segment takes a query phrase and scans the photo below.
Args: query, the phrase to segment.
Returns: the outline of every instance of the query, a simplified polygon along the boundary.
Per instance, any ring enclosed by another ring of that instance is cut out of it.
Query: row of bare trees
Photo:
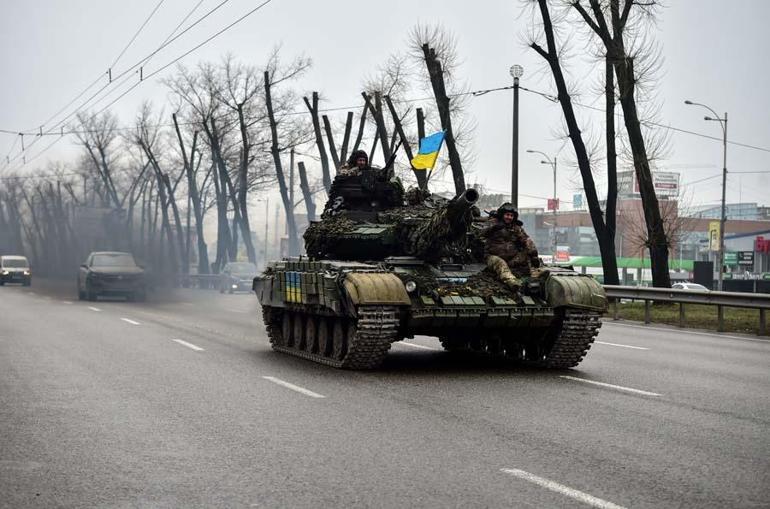
[[[416,152],[418,140],[428,130],[445,129],[450,158],[441,165],[451,169],[457,192],[466,188],[458,148],[467,140],[467,130],[455,135],[451,119],[460,117],[459,101],[452,100],[452,76],[442,68],[442,60],[451,62],[456,48],[444,30],[416,27],[409,42],[419,57],[395,56],[398,66],[385,66],[362,84],[362,105],[358,112],[346,111],[342,123],[324,113],[319,92],[299,94],[294,84],[310,67],[311,61],[303,56],[284,63],[276,49],[262,66],[244,64],[227,55],[219,63],[202,63],[192,68],[181,67],[163,81],[169,92],[169,104],[159,107],[148,101],[141,105],[132,124],[120,127],[117,117],[108,111],[97,114],[81,112],[72,130],[83,152],[74,164],[53,166],[33,174],[4,176],[0,193],[0,229],[3,252],[29,252],[41,272],[68,273],[93,249],[128,249],[161,274],[187,273],[193,267],[200,274],[218,271],[225,263],[243,257],[257,264],[260,254],[254,242],[252,208],[255,202],[277,187],[285,217],[289,255],[302,253],[296,210],[303,207],[309,220],[315,219],[318,200],[324,201],[338,167],[358,148],[387,162],[400,142],[408,162]],[[413,109],[403,97],[417,85],[434,90],[435,103]],[[429,181],[425,172],[412,172],[410,164],[401,162],[396,169],[425,189]],[[212,230],[215,234],[213,250],[208,247]]]

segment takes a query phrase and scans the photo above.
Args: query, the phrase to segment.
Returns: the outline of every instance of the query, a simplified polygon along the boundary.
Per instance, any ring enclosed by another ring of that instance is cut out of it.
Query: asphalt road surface
[[[32,288],[0,286],[0,507],[12,507],[743,507],[770,507],[770,342],[758,339],[607,322],[584,362],[576,369],[561,371],[527,369],[483,359],[458,360],[443,352],[434,338],[419,337],[393,347],[383,368],[372,372],[343,372],[274,352],[269,348],[254,295],[221,295],[213,291],[189,290],[150,296],[148,303],[77,302],[73,284],[36,283]]]

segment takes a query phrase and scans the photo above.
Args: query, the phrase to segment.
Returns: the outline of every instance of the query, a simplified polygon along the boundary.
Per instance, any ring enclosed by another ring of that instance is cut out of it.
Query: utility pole
[[[516,209],[518,209],[518,128],[519,105],[519,79],[523,74],[523,67],[517,64],[510,67],[509,71],[513,79],[513,117],[512,140],[512,164],[511,187],[511,202]]]
[[[712,113],[713,117],[707,116],[703,117],[705,121],[718,121],[723,131],[723,166],[722,179],[721,202],[721,212],[719,230],[718,274],[718,280],[717,291],[723,291],[723,279],[725,252],[725,245],[724,241],[726,217],[726,189],[727,167],[726,161],[727,153],[727,131],[728,113],[724,112],[724,117],[720,118],[714,110],[705,104],[684,100],[685,105],[694,105],[703,107]]]
[[[546,164],[552,167],[553,171],[553,196],[552,201],[553,209],[552,232],[552,251],[553,259],[555,260],[557,252],[557,233],[556,229],[557,225],[557,212],[558,208],[557,187],[557,158],[555,155],[552,161],[544,152],[527,149],[527,153],[536,153],[542,155],[546,160],[541,160],[541,164]]]

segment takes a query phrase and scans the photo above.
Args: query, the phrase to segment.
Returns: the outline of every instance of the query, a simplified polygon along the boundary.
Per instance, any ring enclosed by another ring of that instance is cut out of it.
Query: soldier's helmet
[[[517,219],[519,214],[516,208],[510,203],[506,202],[501,205],[497,210],[496,217],[501,218],[504,214],[509,212],[513,214],[515,219]]]

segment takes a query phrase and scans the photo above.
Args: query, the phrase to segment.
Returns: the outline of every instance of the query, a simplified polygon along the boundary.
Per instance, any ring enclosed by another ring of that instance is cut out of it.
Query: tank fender
[[[411,302],[403,283],[398,277],[391,273],[384,272],[380,273],[354,273],[347,274],[344,281],[344,287],[353,305],[409,305]]]
[[[551,273],[546,282],[546,298],[551,307],[569,307],[594,310],[601,312],[606,312],[608,305],[606,294],[603,288],[593,277],[580,274],[563,274]]]

